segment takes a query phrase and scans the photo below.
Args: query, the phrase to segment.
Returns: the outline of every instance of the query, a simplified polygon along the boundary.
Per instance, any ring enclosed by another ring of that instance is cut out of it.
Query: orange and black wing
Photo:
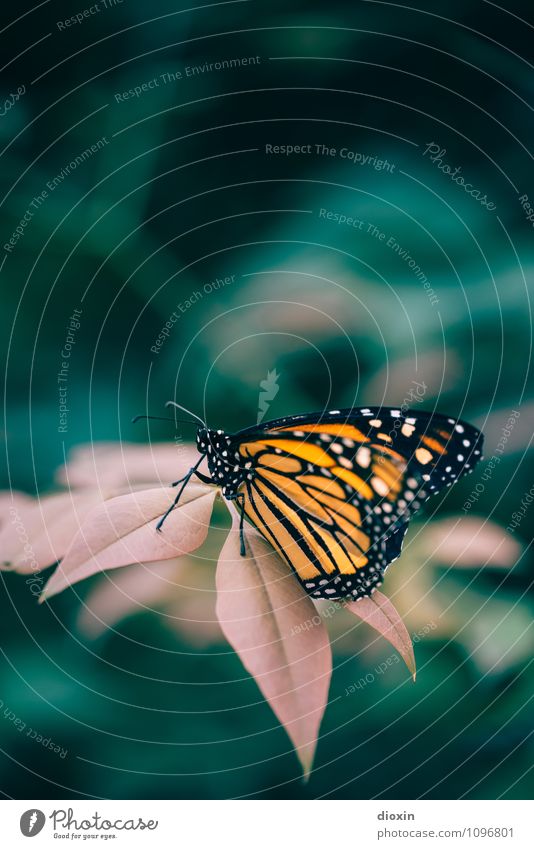
[[[438,492],[472,470],[481,457],[482,436],[478,430],[466,423],[442,416],[385,408],[363,408],[287,418],[267,423],[260,429],[252,428],[235,435],[242,463],[250,472],[242,489],[246,516],[273,545],[293,568],[307,592],[316,597],[331,598],[352,597],[357,599],[368,595],[381,584],[385,568],[399,556],[409,520],[429,496]]]

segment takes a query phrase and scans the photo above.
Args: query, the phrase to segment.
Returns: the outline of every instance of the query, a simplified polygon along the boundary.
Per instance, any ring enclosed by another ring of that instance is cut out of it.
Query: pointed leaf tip
[[[289,736],[301,764],[305,781],[310,777],[320,726],[327,702],[332,666],[330,643],[326,629],[311,600],[301,587],[291,569],[254,528],[245,526],[246,557],[240,557],[239,516],[235,508],[231,507],[233,524],[222,550],[217,567],[217,614],[224,634],[239,656],[246,669],[255,679],[262,693]]]
[[[348,602],[345,606],[349,611],[367,623],[387,639],[404,660],[415,682],[416,678],[416,666],[413,648],[412,640],[400,615],[390,600],[380,592],[376,590],[370,597],[363,598],[358,601]]]

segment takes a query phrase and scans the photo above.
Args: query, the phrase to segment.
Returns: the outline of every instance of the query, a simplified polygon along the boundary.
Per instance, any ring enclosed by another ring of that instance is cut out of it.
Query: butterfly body
[[[197,446],[199,453],[206,456],[211,477],[210,482],[220,486],[223,496],[229,500],[234,500],[247,480],[252,480],[254,475],[251,466],[243,462],[243,458],[232,436],[221,430],[213,430],[206,428],[199,428],[197,432]]]
[[[391,408],[365,407],[291,416],[256,425],[233,434],[201,427],[197,433],[197,447],[202,459],[206,456],[210,478],[192,469],[201,479],[220,487],[224,497],[240,505],[242,520],[246,517],[288,562],[305,589],[313,598],[366,598],[382,581],[385,570],[399,556],[410,519],[427,499],[471,471],[481,458],[482,434],[468,423],[437,414]]]

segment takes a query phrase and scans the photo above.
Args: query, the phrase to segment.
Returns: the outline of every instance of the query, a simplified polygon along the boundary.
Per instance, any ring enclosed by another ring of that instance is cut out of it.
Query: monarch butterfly
[[[358,600],[369,595],[381,584],[387,566],[399,557],[410,519],[426,500],[471,471],[481,458],[483,437],[480,431],[465,422],[438,414],[384,407],[365,407],[283,417],[230,434],[209,428],[199,419],[196,441],[200,459],[176,485],[182,484],[173,504],[157,524],[159,531],[192,476],[221,488],[224,498],[235,501],[240,507],[241,555],[245,555],[243,524],[245,518],[251,522],[289,564],[308,594],[315,598],[350,598]],[[206,457],[210,476],[197,470]]]

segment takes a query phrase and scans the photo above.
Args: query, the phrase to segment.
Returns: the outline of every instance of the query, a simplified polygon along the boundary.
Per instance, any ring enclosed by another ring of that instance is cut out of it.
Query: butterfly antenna
[[[196,424],[196,422],[192,420],[185,420],[177,419],[169,417],[165,417],[150,415],[138,415],[132,418],[132,423],[136,423],[138,421],[142,419],[149,420],[155,420],[166,421],[175,423],[179,423]]]
[[[181,410],[192,416],[205,427],[207,427],[206,423],[197,415],[186,408],[180,405],[173,401],[168,401],[164,406],[168,407],[172,406],[179,410]]]

